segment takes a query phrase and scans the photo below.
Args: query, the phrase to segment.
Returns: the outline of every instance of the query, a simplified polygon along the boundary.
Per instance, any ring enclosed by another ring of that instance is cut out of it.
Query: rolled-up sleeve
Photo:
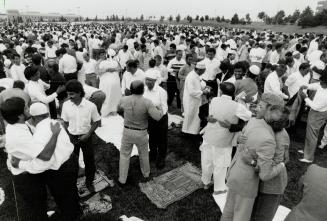
[[[249,121],[252,115],[252,112],[245,107],[244,105],[240,104],[238,104],[238,106],[236,110],[236,113],[235,113],[238,118],[243,120],[244,121]]]

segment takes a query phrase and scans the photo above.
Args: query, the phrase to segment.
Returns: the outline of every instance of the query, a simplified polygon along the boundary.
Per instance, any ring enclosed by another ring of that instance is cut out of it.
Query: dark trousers
[[[82,142],[78,139],[82,136],[80,135],[70,135],[71,142],[73,143],[74,147],[74,152],[78,158],[80,150],[81,148],[82,150],[85,166],[85,172],[86,180],[86,184],[91,184],[94,179],[96,170],[94,153],[94,149],[92,143],[92,136],[90,136],[90,138],[84,142]]]
[[[49,106],[49,110],[51,119],[57,119],[57,110],[55,101],[53,101],[48,104]]]
[[[43,173],[39,174],[32,174],[25,173],[13,176],[13,180],[16,193],[21,196],[25,203],[25,208],[28,212],[25,217],[20,217],[22,221],[26,220],[27,221],[43,221],[48,219],[47,214],[47,192],[46,185],[44,180]],[[18,208],[22,208],[21,207],[18,200]]]
[[[283,195],[277,194],[269,194],[261,193],[259,192],[257,197],[255,201],[251,217],[251,221],[272,221],[274,217],[280,203]]]
[[[159,121],[155,121],[151,117],[148,122],[149,141],[150,155],[150,159],[156,160],[159,161],[164,161],[167,153],[167,144],[168,124],[168,114],[165,114]]]
[[[181,101],[179,93],[180,93],[178,88],[177,85],[176,77],[169,74],[168,77],[167,84],[168,102],[169,107],[172,103],[176,95],[177,107],[180,108],[181,108]]]
[[[78,160],[77,155],[73,154],[58,170],[49,170],[45,172],[45,181],[48,187],[50,192],[54,199],[60,210],[60,220],[66,221],[70,221],[77,220],[80,214],[80,209],[78,192],[76,183],[78,176]]]
[[[211,87],[213,95],[215,96],[213,97],[216,97],[218,93],[218,85],[216,80],[208,80],[210,81],[206,81],[206,85],[210,87]]]
[[[77,80],[77,72],[73,73],[68,73],[66,74],[65,72],[64,77],[66,81],[73,80]]]

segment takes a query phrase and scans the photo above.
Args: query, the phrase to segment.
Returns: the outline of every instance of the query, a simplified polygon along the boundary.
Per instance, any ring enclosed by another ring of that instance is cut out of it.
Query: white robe
[[[182,132],[195,135],[199,133],[200,127],[200,119],[198,115],[199,113],[199,107],[201,106],[202,100],[202,93],[203,95],[200,76],[193,70],[193,71],[189,73],[185,80],[184,92],[183,96],[184,118],[182,129]]]
[[[103,91],[106,95],[106,98],[102,107],[101,111],[101,115],[104,117],[108,115],[109,113],[113,112],[117,112],[117,108],[120,100],[122,96],[121,92],[120,81],[119,73],[117,72],[106,72],[100,76],[100,80],[99,89]],[[115,68],[119,67],[117,61],[113,60],[103,60],[99,65],[99,69],[104,69]]]

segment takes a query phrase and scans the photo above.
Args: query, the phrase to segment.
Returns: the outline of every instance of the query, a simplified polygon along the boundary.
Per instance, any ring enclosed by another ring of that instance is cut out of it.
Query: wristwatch
[[[256,160],[252,160],[250,164],[251,164],[252,167],[256,167],[257,165],[257,161]]]

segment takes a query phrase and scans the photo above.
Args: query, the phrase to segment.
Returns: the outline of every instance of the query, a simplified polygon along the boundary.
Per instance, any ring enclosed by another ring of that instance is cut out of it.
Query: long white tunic
[[[201,80],[199,75],[193,70],[188,75],[185,80],[184,92],[183,99],[184,115],[184,119],[182,128],[182,132],[195,135],[199,133],[200,127],[200,119],[198,115],[199,113],[199,107],[201,106],[202,96],[203,92],[202,91]]]
[[[120,83],[119,73],[117,72],[106,72],[100,76],[100,80],[99,89],[103,91],[106,95],[106,98],[102,107],[101,111],[101,115],[104,117],[108,115],[109,113],[113,112],[117,112],[117,108],[121,97],[122,97]],[[119,67],[117,61],[113,60],[103,60],[99,65],[99,70],[104,69],[115,68]]]

